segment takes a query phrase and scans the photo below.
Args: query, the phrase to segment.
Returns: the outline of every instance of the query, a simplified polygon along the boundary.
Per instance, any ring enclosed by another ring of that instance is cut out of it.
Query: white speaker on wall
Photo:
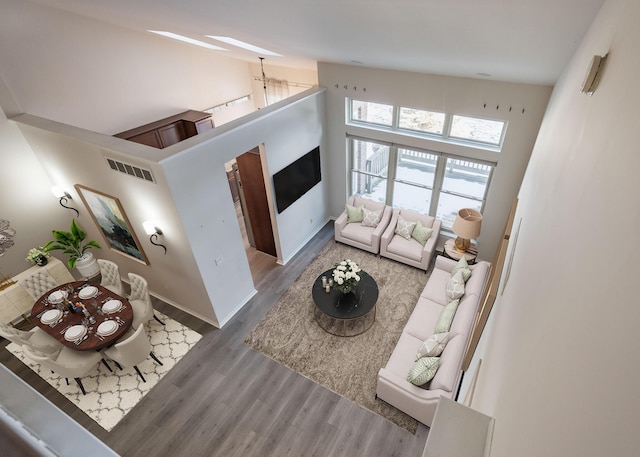
[[[591,96],[595,91],[601,78],[604,68],[605,64],[608,54],[602,56],[595,55],[592,60],[584,81],[581,87],[581,92]]]

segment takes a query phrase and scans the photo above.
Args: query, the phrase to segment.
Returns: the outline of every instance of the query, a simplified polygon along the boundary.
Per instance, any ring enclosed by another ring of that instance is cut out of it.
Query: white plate
[[[94,286],[87,286],[79,291],[78,296],[82,299],[86,299],[91,298],[97,295],[98,289]]]
[[[48,298],[48,301],[53,304],[62,303],[63,299],[67,297],[67,292],[62,290],[58,290],[51,293]]]
[[[85,335],[87,331],[86,327],[82,325],[75,325],[67,329],[63,337],[68,341],[75,341],[79,339]]]
[[[41,323],[45,324],[49,324],[54,322],[58,320],[62,315],[62,311],[61,311],[57,309],[52,309],[47,311],[42,315],[40,319]]]
[[[118,325],[115,321],[111,320],[107,320],[103,322],[98,326],[97,333],[103,336],[107,336],[112,334],[118,329]]]
[[[119,311],[122,307],[122,303],[121,301],[112,299],[112,300],[107,301],[102,307],[102,311],[106,313],[111,313]]]

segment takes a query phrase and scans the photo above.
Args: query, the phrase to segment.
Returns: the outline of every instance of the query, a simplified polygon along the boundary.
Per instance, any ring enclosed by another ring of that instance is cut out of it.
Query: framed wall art
[[[139,241],[131,227],[130,223],[118,198],[106,194],[76,183],[75,187],[96,224],[100,230],[109,248],[125,256],[144,264],[148,264],[147,258],[143,251]]]

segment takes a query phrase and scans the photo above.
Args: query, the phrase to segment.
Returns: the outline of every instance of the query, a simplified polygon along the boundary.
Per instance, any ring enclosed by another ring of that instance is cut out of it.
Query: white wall
[[[370,131],[351,126],[345,126],[345,97],[422,109],[448,112],[486,118],[496,118],[508,121],[507,136],[501,153],[477,149],[464,151],[460,146],[428,140],[410,139],[384,132],[374,133],[376,139],[458,155],[467,153],[471,157],[497,163],[484,212],[482,231],[479,241],[479,257],[491,261],[498,246],[498,240],[503,231],[510,208],[521,182],[542,118],[551,91],[550,87],[421,74],[324,63],[320,63],[318,67],[319,83],[328,88],[326,121],[331,159],[332,184],[330,202],[333,216],[340,215],[347,197],[347,173],[346,134],[371,135]]]
[[[640,224],[638,205],[637,174],[640,167],[637,133],[639,122],[637,75],[640,70],[640,28],[640,4],[635,0],[608,0],[554,90],[520,193],[520,203],[516,220],[522,220],[510,277],[503,295],[495,303],[491,335],[486,335],[485,350],[476,356],[483,359],[472,407],[496,417],[492,457],[584,456],[637,456],[640,443],[637,427],[640,417],[640,402],[636,393],[640,365],[638,335],[640,313],[631,284],[639,273],[636,255],[640,250],[636,227]],[[592,97],[578,92],[593,56],[610,53],[600,86]]]
[[[0,0],[0,73],[18,106],[24,112],[101,133],[113,134],[190,109],[202,110],[251,93],[252,85],[247,62],[226,58],[223,52],[210,50],[146,32],[137,32],[35,4],[26,0]],[[253,111],[256,107],[251,103],[234,108],[245,111],[237,115]],[[217,124],[227,120],[224,113],[213,115]]]
[[[0,259],[0,275],[14,275],[32,266],[25,258],[30,248],[42,245],[52,238],[51,229],[55,227],[67,227],[75,213],[59,206],[58,201],[50,191],[52,184],[50,180],[17,127],[13,122],[9,121],[0,109],[0,155],[3,164],[0,168],[0,188],[2,195],[0,206],[0,219],[9,220],[12,228],[16,231],[15,243]],[[66,256],[55,255],[66,262]],[[49,221],[51,225],[42,223],[43,220]]]

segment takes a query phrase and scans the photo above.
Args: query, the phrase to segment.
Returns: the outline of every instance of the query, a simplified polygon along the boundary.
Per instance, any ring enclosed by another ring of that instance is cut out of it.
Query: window
[[[468,207],[482,211],[494,166],[474,161],[453,157],[431,151],[425,151],[394,145],[388,145],[357,138],[351,138],[351,194],[376,201],[388,203],[395,207],[407,209],[434,216],[443,221],[442,228],[450,230],[459,209]]]
[[[398,128],[412,130],[431,134],[442,135],[444,130],[445,118],[445,113],[440,113],[408,108],[400,107],[399,114]]]
[[[396,169],[392,203],[395,206],[427,214],[429,213],[431,204],[433,187],[437,164],[438,159],[437,155],[408,149],[398,148],[397,153]]]
[[[449,137],[495,145],[500,145],[502,141],[502,137],[505,125],[505,122],[484,119],[453,115]]]
[[[362,124],[390,130],[400,134],[405,134],[409,131],[416,135],[424,135],[431,138],[438,137],[441,141],[459,144],[461,140],[467,143],[473,143],[484,148],[499,151],[503,142],[507,125],[506,121],[485,119],[405,107],[377,103],[350,99],[348,107],[348,117],[349,121],[362,127]]]
[[[442,220],[442,227],[450,230],[460,208],[470,208],[482,211],[489,180],[493,167],[488,165],[459,159],[447,158],[444,173],[444,177],[440,193],[436,217]]]
[[[352,190],[352,194],[361,195],[366,195],[368,199],[382,202],[386,202],[387,181],[389,161],[389,146],[373,142],[360,140],[356,139],[352,139],[351,143],[352,147],[352,152],[351,156],[352,164],[352,178],[351,182]]]
[[[355,100],[352,100],[351,107],[351,120],[387,126],[392,126],[393,122],[393,106],[389,105],[375,103]]]

